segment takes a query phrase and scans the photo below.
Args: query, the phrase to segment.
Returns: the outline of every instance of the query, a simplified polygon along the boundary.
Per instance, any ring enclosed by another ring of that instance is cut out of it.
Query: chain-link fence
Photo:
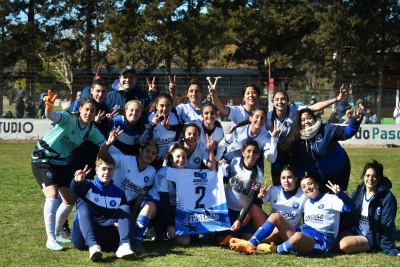
[[[14,86],[3,86],[0,90],[0,95],[3,99],[0,107],[1,115],[11,111],[16,117],[19,96],[22,91],[27,92],[24,96],[24,103],[26,107],[26,100],[30,97],[36,108],[40,105],[41,101],[40,97],[42,93],[46,93],[49,88],[57,94],[60,100],[59,105],[55,108],[60,110],[66,107],[69,101],[75,99],[76,93],[86,87],[90,87],[93,76],[80,76],[78,82],[74,82],[72,90],[63,84],[49,84],[37,82],[28,90],[15,89]],[[246,71],[225,70],[225,73],[220,70],[190,77],[198,79],[202,82],[204,90],[203,97],[207,96],[208,76],[213,83],[216,77],[221,77],[218,81],[217,92],[222,102],[226,103],[232,98],[235,105],[241,104],[243,98],[242,91],[245,85],[249,83],[255,83],[260,85],[261,93],[261,98],[267,98],[268,88],[266,84],[267,78],[259,78],[257,72],[244,70]],[[356,103],[358,99],[362,99],[367,106],[372,108],[373,112],[377,114],[379,118],[391,118],[396,104],[396,89],[382,89],[381,94],[374,88],[360,88],[354,87],[352,94],[347,96],[347,101],[351,104]],[[286,89],[289,95],[290,100],[298,104],[308,104],[310,100],[311,96],[315,96],[317,101],[321,101],[333,98],[337,93],[331,88],[321,88],[312,90],[301,88],[285,88],[275,83],[275,89]],[[160,92],[168,92],[168,86],[169,82],[168,78],[164,73],[160,73],[145,75],[138,73],[138,83],[142,90],[148,90],[146,79],[156,77],[155,83],[157,88]],[[177,80],[178,96],[184,92],[185,85],[189,79],[183,75],[177,75],[176,80]],[[107,81],[111,90],[111,85],[114,80],[118,78],[118,72],[100,76]],[[39,118],[40,116],[38,111],[34,117],[25,110],[23,117]]]

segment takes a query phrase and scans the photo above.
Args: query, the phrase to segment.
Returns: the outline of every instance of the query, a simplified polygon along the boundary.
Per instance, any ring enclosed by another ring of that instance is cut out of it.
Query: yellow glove
[[[48,90],[48,96],[45,96],[43,99],[43,100],[45,103],[46,108],[44,109],[48,112],[50,112],[52,111],[54,107],[54,103],[58,96],[57,95],[56,93],[53,97],[52,92],[51,90]]]

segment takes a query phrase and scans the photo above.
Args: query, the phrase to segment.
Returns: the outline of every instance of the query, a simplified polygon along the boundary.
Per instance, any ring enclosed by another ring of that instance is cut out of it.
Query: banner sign
[[[33,140],[37,141],[41,138],[53,128],[53,122],[47,119],[0,119],[0,140]]]

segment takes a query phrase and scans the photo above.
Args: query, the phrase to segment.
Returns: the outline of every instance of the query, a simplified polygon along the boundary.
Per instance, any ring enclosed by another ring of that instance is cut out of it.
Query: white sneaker
[[[94,245],[89,248],[90,260],[95,261],[99,260],[101,259],[103,255],[101,251],[101,247],[98,245]]]
[[[115,254],[116,256],[116,257],[128,260],[135,259],[136,257],[136,255],[134,251],[133,252],[129,243],[123,243],[122,246],[121,244]]]

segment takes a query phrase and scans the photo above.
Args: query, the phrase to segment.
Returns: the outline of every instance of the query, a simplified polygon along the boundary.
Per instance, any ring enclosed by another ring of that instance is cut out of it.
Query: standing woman
[[[233,159],[229,164],[225,164],[219,167],[224,169],[224,181],[227,185],[225,189],[226,198],[231,225],[231,227],[229,231],[220,232],[218,240],[222,246],[233,236],[237,236],[241,233],[242,238],[249,239],[254,232],[253,226],[250,222],[243,226],[242,225],[248,213],[250,208],[257,198],[263,179],[263,174],[257,164],[257,160],[261,152],[258,143],[254,140],[249,140],[242,146],[242,155]]]
[[[289,135],[281,147],[281,153],[286,157],[291,159],[294,164],[299,164],[304,171],[318,180],[320,187],[319,191],[327,192],[327,188],[324,186],[329,179],[333,184],[337,184],[346,192],[350,176],[351,167],[349,158],[346,152],[339,142],[349,139],[355,135],[359,128],[362,118],[357,112],[354,117],[347,126],[322,123],[320,119],[317,119],[312,110],[307,108],[298,111],[295,122]]]
[[[192,79],[185,85],[185,90],[182,97],[178,98],[178,105],[176,106],[176,110],[180,120],[186,123],[197,119],[201,119],[200,113],[201,115],[202,99],[203,89],[202,85],[200,81],[196,79]]]
[[[284,142],[288,135],[296,117],[298,111],[307,107],[308,106],[289,106],[289,98],[287,93],[283,90],[276,90],[273,95],[273,110],[267,113],[266,129],[267,127],[271,132],[274,127],[274,123],[279,123],[280,127],[280,132],[278,144],[278,157],[276,161],[271,165],[271,172],[273,185],[279,185],[279,175],[280,171],[283,167],[289,163],[286,159],[284,154],[280,153],[280,148]],[[311,111],[317,111],[325,108],[332,104],[336,103],[343,99],[345,95],[345,90],[343,84],[340,90],[340,92],[338,96],[332,99],[316,103],[308,107]],[[302,171],[300,168],[297,173],[300,175]]]
[[[50,89],[47,95],[44,99],[46,107],[45,112],[46,117],[56,123],[55,127],[38,142],[32,153],[31,160],[32,171],[46,198],[44,206],[44,219],[47,237],[46,248],[53,250],[63,250],[63,247],[56,241],[65,242],[69,242],[64,238],[56,236],[70,213],[75,203],[76,198],[69,186],[74,174],[74,170],[69,167],[67,158],[68,154],[80,145],[86,139],[91,141],[100,147],[104,145],[106,140],[99,130],[92,123],[96,114],[97,105],[95,101],[87,98],[81,101],[79,111],[76,115],[66,112],[59,112],[53,111],[54,103],[57,98],[57,94],[53,96]],[[59,207],[58,196],[59,192],[63,202]]]
[[[232,127],[241,122],[247,119],[250,115],[253,109],[257,107],[260,97],[260,89],[258,85],[254,84],[246,84],[242,91],[243,100],[243,104],[237,105],[238,106],[230,105],[223,105],[217,95],[216,90],[217,80],[213,85],[210,80],[208,85],[209,93],[212,98],[213,103],[224,117],[226,117],[232,121]]]
[[[327,187],[335,193],[335,195],[320,192],[318,183],[312,176],[306,176],[300,181],[300,186],[304,194],[309,198],[306,202],[304,208],[304,224],[301,228],[294,225],[278,213],[274,213],[269,216],[267,220],[248,241],[232,238],[230,241],[230,246],[233,250],[247,254],[254,254],[258,251],[262,251],[283,254],[291,252],[296,252],[302,255],[319,255],[329,252],[335,240],[339,230],[340,212],[349,212],[355,209],[355,202],[343,192],[339,186],[335,185],[328,181]],[[278,246],[260,243],[274,231],[276,226],[282,238],[285,242]]]
[[[172,124],[176,124],[180,123],[180,121],[173,106],[173,101],[170,94],[164,93],[160,93],[157,97],[155,101],[150,108],[148,113],[144,115],[146,129],[140,138],[140,143],[142,144],[149,139],[155,141],[158,146],[158,152],[156,160],[154,165],[157,170],[161,168],[165,156],[168,150],[175,142],[179,140],[180,136],[180,132],[173,131],[169,131],[162,126],[160,122],[167,120]]]
[[[374,160],[365,165],[361,178],[362,182],[353,193],[352,196],[356,203],[356,210],[348,216],[344,217],[341,221],[354,226],[339,234],[342,237],[339,243],[339,247],[341,251],[347,254],[371,251],[375,252],[380,251],[390,256],[400,256],[400,252],[397,248],[395,243],[396,239],[396,227],[395,222],[397,210],[397,202],[395,197],[391,191],[392,185],[391,181],[383,175],[383,165]]]

